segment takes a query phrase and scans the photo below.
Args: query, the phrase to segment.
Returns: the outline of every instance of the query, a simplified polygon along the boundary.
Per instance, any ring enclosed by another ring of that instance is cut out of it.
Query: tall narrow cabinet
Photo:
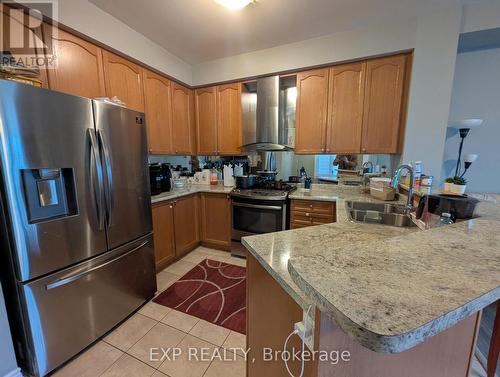
[[[366,85],[364,102],[363,125],[363,138],[361,151],[364,153],[393,153],[398,150],[402,121],[401,117],[403,93],[405,75],[406,55],[399,55],[379,59],[369,60],[366,64]]]
[[[144,94],[145,101],[146,123],[148,135],[149,152],[153,154],[171,154],[173,150],[172,135],[172,112],[171,89],[171,82],[162,76],[148,70],[143,70]]]

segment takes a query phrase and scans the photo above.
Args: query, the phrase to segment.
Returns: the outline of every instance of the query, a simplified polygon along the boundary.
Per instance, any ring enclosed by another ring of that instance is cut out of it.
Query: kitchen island
[[[286,335],[292,331],[293,323],[302,320],[301,311],[312,305],[316,308],[314,350],[350,350],[352,361],[338,364],[316,361],[306,363],[306,376],[441,376],[467,376],[474,347],[481,309],[500,299],[500,206],[490,203],[480,203],[480,219],[426,231],[415,228],[397,228],[381,225],[353,223],[348,221],[344,206],[344,200],[368,201],[369,197],[354,188],[333,188],[302,193],[311,199],[337,201],[337,223],[244,238],[243,243],[251,254],[248,265],[248,290],[249,300],[248,337],[249,347],[256,340],[253,331],[259,332],[258,316],[252,309],[252,303],[256,298],[252,286],[259,290],[259,280],[271,277],[266,283],[271,287],[274,281],[300,308],[281,313],[285,318],[275,315],[274,322]],[[248,364],[248,377],[256,376],[264,371],[256,361]],[[268,364],[262,368],[274,368],[273,376],[287,376],[286,370],[282,375],[280,363]],[[277,340],[269,346],[279,347],[281,343]],[[293,367],[297,372],[300,368],[297,363]],[[300,347],[298,340],[292,346]]]

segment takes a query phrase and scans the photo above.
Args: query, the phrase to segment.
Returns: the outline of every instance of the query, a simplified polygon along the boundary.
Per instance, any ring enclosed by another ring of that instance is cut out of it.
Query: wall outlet
[[[305,343],[305,344],[310,351],[314,351],[314,326],[315,328],[314,318],[309,315],[309,317],[305,310],[303,313],[303,320],[294,324],[294,329],[299,333],[297,334]],[[307,326],[305,329],[305,320],[306,316],[308,316],[307,321]],[[311,311],[314,313],[314,310]]]

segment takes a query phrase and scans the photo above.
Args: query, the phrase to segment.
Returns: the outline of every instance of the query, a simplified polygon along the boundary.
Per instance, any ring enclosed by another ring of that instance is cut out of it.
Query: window
[[[315,177],[324,176],[336,176],[337,169],[334,169],[333,163],[337,155],[315,155]]]

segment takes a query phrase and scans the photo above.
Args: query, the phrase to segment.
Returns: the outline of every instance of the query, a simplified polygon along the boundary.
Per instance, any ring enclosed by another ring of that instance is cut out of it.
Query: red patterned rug
[[[246,334],[246,268],[213,260],[205,259],[166,290],[156,297],[153,302],[166,306],[240,333]]]

